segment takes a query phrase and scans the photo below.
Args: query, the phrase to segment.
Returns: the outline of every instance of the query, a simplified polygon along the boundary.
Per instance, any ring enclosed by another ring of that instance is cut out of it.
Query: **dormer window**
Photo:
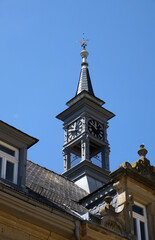
[[[1,141],[0,142],[0,177],[16,184],[17,184],[18,164],[19,152],[19,150]]]
[[[140,204],[135,202],[135,204],[134,204],[132,209],[133,211],[133,218],[134,230],[134,234],[137,238],[137,240],[148,240],[148,236],[147,221],[146,209],[145,206],[144,206]]]

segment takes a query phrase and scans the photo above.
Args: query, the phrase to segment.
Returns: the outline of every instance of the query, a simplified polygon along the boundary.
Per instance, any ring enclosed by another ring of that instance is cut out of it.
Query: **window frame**
[[[143,210],[143,215],[137,213],[132,210],[133,218],[134,220],[135,218],[136,224],[137,236],[137,240],[141,240],[142,239],[141,236],[141,231],[140,222],[143,222],[144,223],[145,235],[145,239],[148,240],[149,240],[148,235],[148,226],[147,221],[148,223],[147,218],[146,207],[140,203],[135,201],[133,206],[135,205],[142,208]]]
[[[19,150],[16,148],[8,144],[1,141],[0,140],[0,145],[1,145],[15,152],[15,156],[11,156],[11,155],[1,150],[0,151],[0,158],[2,158],[2,163],[0,176],[1,178],[13,183],[17,184],[18,169],[19,155]],[[6,169],[7,161],[12,163],[14,164],[13,175],[13,181],[10,181],[7,179],[6,178]]]

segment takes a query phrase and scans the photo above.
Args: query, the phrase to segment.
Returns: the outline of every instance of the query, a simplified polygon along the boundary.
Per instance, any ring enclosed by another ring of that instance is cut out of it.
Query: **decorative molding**
[[[150,178],[152,178],[150,179],[155,181],[155,169],[154,167],[150,165],[150,161],[148,159],[144,158],[144,160],[140,159],[136,162],[133,164],[132,168],[136,170],[137,172],[146,177]]]
[[[123,226],[119,221],[117,216],[108,216],[110,215],[103,217],[101,221],[101,226],[102,226],[114,232],[121,234],[123,233]]]

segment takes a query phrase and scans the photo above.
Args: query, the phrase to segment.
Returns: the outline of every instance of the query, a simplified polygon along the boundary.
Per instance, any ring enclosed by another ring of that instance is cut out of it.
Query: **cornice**
[[[21,147],[22,145],[26,145],[28,149],[29,148],[33,145],[39,141],[39,140],[23,132],[8,124],[0,120],[0,137],[1,139],[6,141],[10,144],[16,145],[14,146],[17,147]]]
[[[154,183],[153,179],[148,178],[147,176],[143,175],[135,169],[133,168],[132,167],[129,163],[125,163],[125,166],[122,166],[116,170],[114,172],[110,173],[110,177],[112,181],[116,182],[117,181],[124,176],[126,176],[132,178],[132,180],[136,181],[148,187],[153,190],[155,190],[155,181]]]
[[[19,218],[28,222],[44,228],[44,229],[49,230],[53,229],[54,232],[58,232],[61,235],[68,238],[69,237],[73,236],[75,227],[75,220],[79,220],[79,219],[67,213],[54,208],[29,197],[26,193],[21,193],[14,190],[2,184],[0,186],[0,210]]]
[[[56,118],[60,119],[60,120],[64,121],[75,113],[77,112],[78,116],[81,110],[81,112],[83,112],[88,110],[89,109],[96,113],[100,114],[103,118],[106,118],[106,120],[109,120],[115,116],[113,113],[106,109],[100,106],[86,97],[84,97],[79,100],[79,101],[72,105],[68,108],[56,116]]]
[[[93,223],[93,224],[89,222],[85,221],[86,222],[83,222],[80,230],[81,240],[85,239],[86,240],[94,239],[103,240],[124,240],[129,239],[124,236],[113,232],[103,227],[97,225]]]

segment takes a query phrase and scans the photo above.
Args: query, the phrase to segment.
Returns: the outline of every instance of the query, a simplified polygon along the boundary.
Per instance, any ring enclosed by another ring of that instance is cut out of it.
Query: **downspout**
[[[80,230],[79,232],[80,225],[80,221],[75,221],[75,238],[76,240],[80,240]]]

